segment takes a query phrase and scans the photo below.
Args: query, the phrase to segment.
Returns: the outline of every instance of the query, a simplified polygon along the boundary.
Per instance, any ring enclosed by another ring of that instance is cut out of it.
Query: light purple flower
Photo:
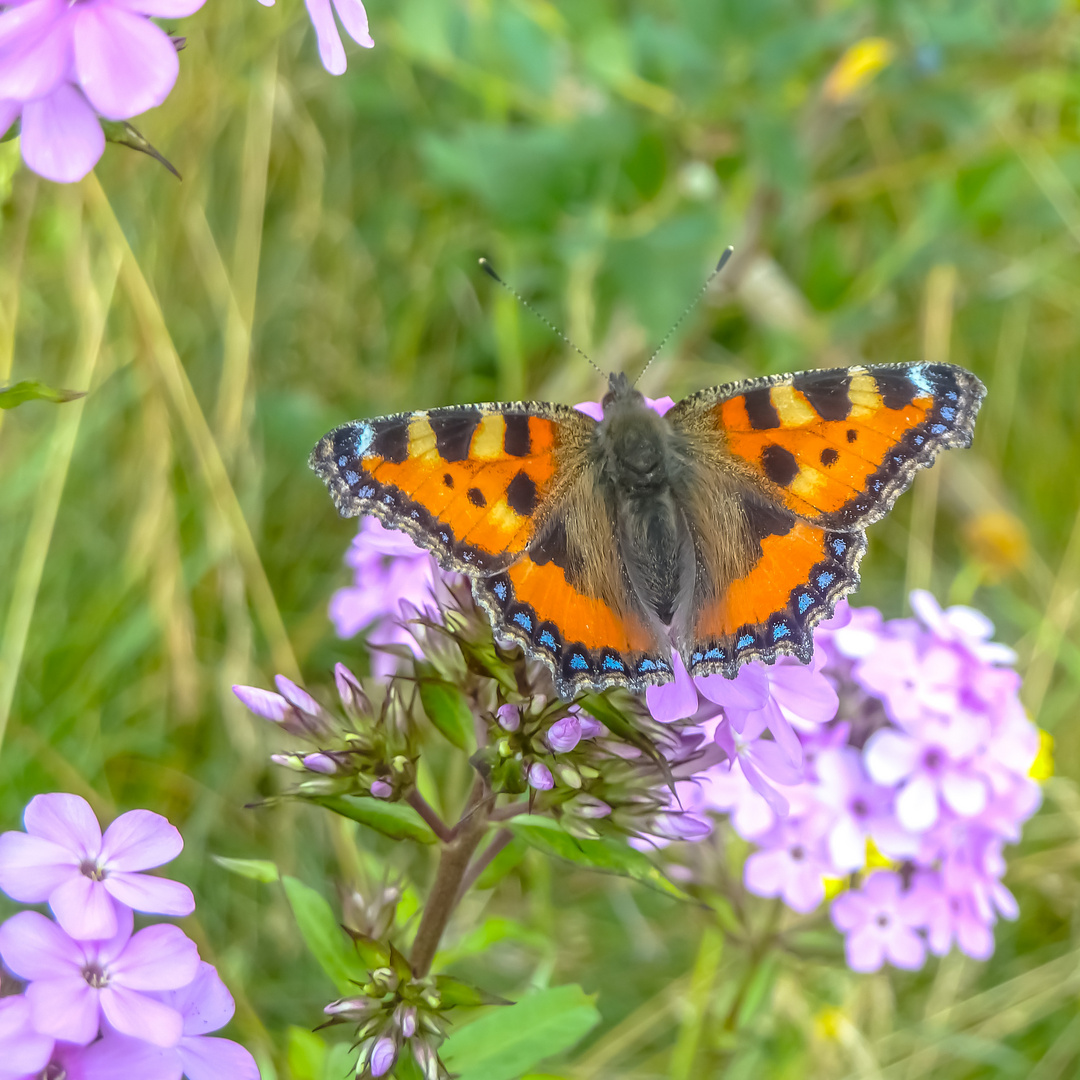
[[[973,608],[959,605],[943,610],[933,595],[925,590],[913,590],[910,596],[912,610],[921,623],[942,642],[958,645],[976,659],[986,664],[1013,665],[1017,659],[1015,651],[1003,644],[990,641],[994,631],[994,625],[986,615]]]
[[[646,690],[646,701],[649,712],[658,721],[666,723],[695,716],[699,709],[700,701],[698,690],[695,682],[689,674],[681,657],[677,652],[673,652],[672,659],[673,681],[657,686],[649,686]]]
[[[86,1045],[96,1037],[102,1015],[120,1033],[134,1036],[161,1046],[174,1046],[182,1034],[182,1019],[178,1011],[147,995],[146,991],[177,989],[193,981],[199,962],[196,946],[174,925],[152,925],[132,935],[132,914],[126,907],[118,912],[120,926],[115,936],[107,941],[80,942],[71,938],[63,929],[38,912],[26,911],[14,915],[0,927],[0,955],[9,969],[30,983],[26,990],[35,1029],[56,1039]]]
[[[392,795],[393,789],[391,785],[381,779],[377,779],[372,782],[370,789],[370,793],[374,798],[387,799]]]
[[[509,704],[503,704],[496,712],[496,718],[499,725],[503,730],[511,733],[517,731],[520,726],[520,711],[516,706]]]
[[[117,933],[116,903],[141,911],[176,916],[189,915],[195,907],[191,890],[181,883],[140,873],[168,862],[179,854],[184,844],[178,830],[160,815],[140,808],[119,816],[103,834],[88,802],[74,794],[54,793],[35,796],[24,810],[25,833],[11,831],[0,834],[0,888],[14,899],[26,903],[48,902],[59,923],[72,937],[82,940],[111,938]]]
[[[369,1064],[372,1077],[380,1077],[386,1074],[393,1066],[397,1058],[398,1050],[397,1046],[393,1039],[387,1036],[379,1038],[372,1049]]]
[[[855,971],[868,972],[879,970],[886,960],[897,967],[912,970],[921,967],[925,958],[925,944],[915,929],[920,925],[921,904],[903,891],[900,875],[890,871],[874,871],[859,889],[842,893],[832,902],[831,913],[834,924],[846,935],[845,946],[848,965]]]
[[[575,749],[582,737],[580,722],[576,716],[571,715],[556,721],[548,730],[545,737],[548,744],[555,753],[568,753]]]
[[[554,779],[549,768],[541,762],[534,762],[530,767],[528,771],[528,782],[531,787],[539,791],[544,791],[551,790],[554,786]]]
[[[5,1080],[9,1077],[37,1076],[49,1061],[53,1053],[54,1039],[36,1031],[32,1024],[30,1003],[23,994],[0,998],[0,1076]]]
[[[204,0],[87,0],[72,5],[64,0],[27,0],[0,10],[0,126],[5,130],[21,110],[21,148],[27,165],[47,178],[66,183],[80,178],[93,167],[105,146],[98,115],[114,120],[127,119],[162,103],[171,91],[180,67],[174,42],[149,17],[175,18],[193,14]]]
[[[916,722],[928,712],[949,717],[958,706],[961,660],[953,649],[941,646],[932,646],[921,653],[914,642],[902,639],[880,639],[877,648],[857,664],[854,670],[855,679],[868,691],[883,699],[888,717],[901,726]]]
[[[280,673],[274,678],[280,694],[257,687],[235,684],[231,689],[240,702],[253,713],[274,723],[290,734],[303,738],[316,739],[331,732],[323,709],[308,693]],[[355,700],[355,694],[349,694],[350,703]]]
[[[366,49],[375,46],[369,32],[367,13],[361,0],[333,0],[333,7],[330,0],[304,0],[307,10],[317,37],[320,59],[324,67],[330,74],[339,75],[347,70],[346,56],[334,17],[334,10],[350,38]],[[273,6],[276,0],[259,0],[265,6]]]
[[[603,407],[601,402],[595,401],[587,401],[576,404],[574,408],[600,422],[603,418]],[[674,406],[675,402],[669,395],[658,399],[644,398],[646,406],[662,416]]]
[[[755,839],[762,848],[749,856],[744,866],[744,878],[747,889],[756,895],[768,897],[781,897],[787,905],[797,912],[806,913],[817,907],[825,898],[823,877],[830,873],[828,858],[823,844],[820,824],[811,820],[799,823],[780,822],[768,833]]]

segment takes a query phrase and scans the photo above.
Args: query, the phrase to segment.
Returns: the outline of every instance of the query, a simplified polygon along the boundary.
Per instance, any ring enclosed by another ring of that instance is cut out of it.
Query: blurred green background
[[[990,388],[972,452],[948,454],[871,534],[860,601],[898,616],[913,585],[986,610],[1021,656],[1027,708],[1057,742],[1045,806],[1009,857],[1021,920],[998,926],[998,954],[985,966],[952,955],[917,974],[850,975],[823,911],[805,919],[740,893],[741,846],[722,831],[692,857],[733,906],[724,920],[631,886],[526,859],[500,887],[468,901],[447,942],[461,971],[501,993],[576,981],[597,994],[604,1023],[550,1075],[576,1080],[622,1077],[1068,1077],[1080,1071],[1080,746],[1075,719],[1080,672],[1077,400],[1080,393],[1080,9],[1054,0],[823,0],[371,0],[373,51],[351,48],[348,74],[335,79],[322,70],[301,4],[210,3],[182,25],[181,77],[168,103],[136,124],[184,175],[181,184],[148,158],[112,145],[92,178],[65,188],[20,171],[17,143],[0,145],[0,383],[31,378],[91,392],[74,405],[29,404],[0,416],[0,826],[14,828],[26,798],[44,789],[81,792],[104,815],[141,805],[169,815],[187,839],[175,872],[193,886],[200,906],[189,927],[239,999],[232,1034],[254,1049],[267,1076],[316,1080],[322,1050],[311,1029],[334,990],[301,945],[281,892],[225,873],[209,855],[272,859],[333,897],[399,869],[423,884],[432,864],[359,830],[351,837],[313,807],[244,808],[279,787],[266,763],[274,738],[230,696],[232,682],[266,685],[277,670],[323,686],[336,659],[365,668],[360,645],[336,640],[325,614],[355,523],[339,521],[305,460],[318,435],[347,418],[446,403],[523,396],[575,401],[602,393],[595,373],[476,268],[481,253],[604,367],[635,372],[685,307],[728,242],[737,255],[650,369],[643,390],[673,396],[734,378],[829,364],[927,359],[968,365]]]

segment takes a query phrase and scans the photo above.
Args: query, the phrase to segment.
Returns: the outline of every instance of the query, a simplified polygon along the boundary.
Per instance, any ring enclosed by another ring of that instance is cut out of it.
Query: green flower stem
[[[426,903],[412,951],[411,965],[416,978],[423,978],[429,971],[443,933],[457,904],[469,863],[488,826],[485,785],[478,777],[467,807],[454,831],[454,836],[442,850],[435,880]]]

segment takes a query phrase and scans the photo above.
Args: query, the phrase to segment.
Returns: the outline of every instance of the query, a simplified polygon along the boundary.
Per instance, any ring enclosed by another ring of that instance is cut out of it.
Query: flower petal
[[[889,729],[882,729],[871,735],[864,748],[864,758],[867,770],[874,781],[887,786],[895,785],[912,773],[917,766],[922,749],[917,741],[899,732]]]
[[[49,180],[61,183],[76,182],[92,170],[104,151],[105,139],[98,118],[78,88],[62,82],[50,96],[26,103],[23,107],[20,144],[24,161],[30,169]]]
[[[65,12],[66,5],[55,0],[32,0],[0,13],[0,48],[3,58],[0,64],[0,98],[25,102],[50,95],[67,78],[71,62],[71,21]]]
[[[111,938],[117,933],[118,925],[114,904],[102,881],[96,881],[81,873],[77,873],[49,896],[49,905],[61,927],[75,940],[103,940]]]
[[[109,1022],[118,1032],[145,1040],[157,1046],[166,1047],[175,1046],[182,1034],[182,1018],[176,1010],[155,999],[126,987],[112,983],[100,992],[102,1011]]]
[[[367,13],[361,0],[334,0],[334,7],[346,31],[355,42],[365,48],[372,48],[375,44],[369,33],[368,18]]]
[[[168,879],[142,874],[120,872],[110,874],[103,882],[104,887],[114,899],[136,911],[181,917],[191,914],[195,907],[194,895],[186,885]]]
[[[47,1064],[52,1053],[54,1040],[51,1036],[39,1034],[32,1026],[32,1008],[24,995],[14,995],[0,999],[0,1057],[5,1075],[36,1074]]]
[[[196,975],[199,963],[197,947],[178,927],[165,924],[149,926],[133,935],[125,948],[110,964],[110,973],[114,982],[134,990],[171,990],[187,985]]]
[[[81,978],[81,967],[85,959],[85,953],[79,944],[75,942],[54,922],[38,912],[24,911],[13,916],[0,926],[0,953],[7,967],[20,978],[31,980],[71,976]]]
[[[903,789],[897,798],[895,806],[897,818],[904,828],[912,832],[924,832],[937,822],[939,815],[939,804],[937,788],[929,778],[921,774],[914,777]]]
[[[179,1042],[178,1050],[183,1064],[184,1074],[191,1080],[220,1080],[224,1077],[234,1080],[260,1080],[260,1072],[252,1055],[243,1047],[228,1039],[212,1037],[185,1037]]]
[[[121,815],[108,827],[104,835],[101,850],[102,864],[110,870],[139,871],[159,866],[172,860],[183,850],[183,840],[178,830],[162,815],[143,809],[136,809]]]
[[[206,0],[109,0],[114,4],[137,14],[150,17],[166,19],[185,17],[192,15],[203,6]]]
[[[972,817],[982,812],[987,802],[987,789],[984,781],[976,776],[969,776],[959,772],[950,771],[941,778],[941,793],[947,804],[958,814],[964,817]]]
[[[24,811],[24,825],[28,834],[48,840],[65,848],[81,858],[96,858],[100,852],[101,842],[101,831],[96,817],[88,802],[80,796],[67,793],[50,793],[34,796]]]
[[[98,1034],[100,1013],[98,992],[88,985],[80,972],[68,978],[40,979],[33,981],[26,990],[26,996],[31,1006],[33,1024],[36,1030],[57,1039],[82,1045],[90,1043]]]
[[[305,4],[317,36],[320,59],[325,69],[331,74],[340,75],[346,70],[347,64],[346,57],[331,7],[331,0],[305,0]]]
[[[161,1048],[143,1040],[129,1037],[110,1030],[99,1040],[82,1052],[79,1063],[78,1080],[131,1080],[134,1076],[140,1080],[181,1080],[183,1069],[177,1048]],[[229,1074],[221,1074],[216,1080],[221,1080]]]
[[[74,38],[75,67],[80,85],[88,100],[101,115],[116,120],[134,116],[162,103],[174,85],[179,71],[179,62],[175,47],[165,32],[143,17],[110,5],[77,5]]]
[[[275,722],[282,722],[292,711],[286,699],[280,695],[260,688],[241,685],[235,685],[231,688],[235,696],[254,714]]]
[[[184,1019],[184,1037],[200,1036],[219,1029],[229,1022],[235,1011],[235,1004],[231,994],[213,966],[201,960],[196,976],[189,984],[176,990],[163,992],[157,995],[164,1002],[177,1010]]]
[[[861,928],[850,933],[845,941],[845,952],[848,965],[854,972],[867,973],[879,970],[884,963],[885,951],[884,942],[869,928]]]
[[[79,859],[71,850],[52,841],[20,832],[11,831],[0,834],[0,889],[13,899],[25,903],[38,903],[47,900],[50,894],[73,875],[78,876]]]
[[[646,690],[646,700],[649,711],[655,719],[661,722],[668,722],[693,716],[699,707],[699,698],[697,689],[678,652],[673,652],[672,661],[674,678],[671,682],[658,686],[649,686]]]
[[[886,952],[889,960],[895,967],[911,970],[919,969],[925,961],[925,947],[922,939],[911,929],[904,927],[897,927],[890,936],[886,944]]]

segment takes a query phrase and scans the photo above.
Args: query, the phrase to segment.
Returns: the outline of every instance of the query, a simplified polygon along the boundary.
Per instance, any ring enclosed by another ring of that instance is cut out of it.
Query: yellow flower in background
[[[1041,783],[1054,774],[1054,737],[1044,730],[1039,729],[1040,744],[1038,753],[1029,770],[1029,774],[1032,778]]]
[[[892,61],[896,50],[888,40],[880,37],[869,37],[860,40],[848,48],[836,63],[825,79],[822,92],[825,100],[833,104],[843,103],[855,95]]]

